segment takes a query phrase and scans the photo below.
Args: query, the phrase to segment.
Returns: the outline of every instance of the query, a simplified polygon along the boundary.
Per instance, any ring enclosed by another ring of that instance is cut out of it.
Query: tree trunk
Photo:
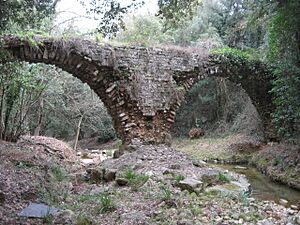
[[[3,86],[1,95],[0,110],[0,139],[3,139],[4,137],[4,128],[5,130],[4,125],[5,127],[4,122],[4,107],[5,91],[5,86],[4,88]]]
[[[40,134],[40,133],[42,126],[43,118],[43,114],[44,102],[42,97],[39,102],[39,107],[38,118],[37,125],[34,131],[34,136],[39,136]]]
[[[77,146],[80,132],[81,125],[83,118],[83,117],[81,114],[78,122],[76,134],[74,146],[74,150],[76,151],[77,150]]]

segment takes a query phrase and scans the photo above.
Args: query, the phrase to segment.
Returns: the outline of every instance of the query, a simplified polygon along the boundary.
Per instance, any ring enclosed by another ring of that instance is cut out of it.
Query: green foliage
[[[300,2],[296,0],[291,0],[279,6],[270,24],[268,36],[269,46],[268,55],[268,59],[273,69],[273,87],[271,92],[274,96],[274,102],[276,109],[272,114],[275,125],[279,134],[285,138],[294,138],[300,135],[300,103],[299,99],[300,93],[300,80],[299,76],[300,72],[300,64],[299,66],[300,52],[299,45],[300,39],[298,33],[299,33],[300,13]]]
[[[74,224],[79,225],[91,225],[93,224],[92,220],[88,218],[89,217],[83,215],[79,215],[76,220],[76,223]]]
[[[53,224],[54,220],[54,216],[50,213],[47,213],[42,219],[44,224],[50,225]]]
[[[186,178],[182,175],[176,175],[175,177],[175,181],[178,182],[179,182],[185,179]]]
[[[45,73],[45,79],[52,77],[52,78],[48,83],[48,87],[43,95],[44,103],[43,109],[44,115],[43,128],[42,126],[41,134],[45,135],[69,140],[75,137],[77,125],[78,125],[79,116],[83,116],[80,133],[80,138],[94,136],[100,136],[100,138],[106,140],[115,137],[115,132],[113,126],[112,120],[105,107],[99,98],[87,85],[83,85],[81,81],[75,78],[71,75],[65,72],[58,70],[53,70]],[[32,128],[36,126],[33,120]],[[51,76],[48,75],[52,72]]]
[[[255,49],[240,50],[235,48],[225,47],[224,48],[218,49],[214,49],[210,51],[211,54],[216,55],[220,55],[224,57],[229,58],[235,61],[245,62],[248,61],[259,61],[259,56],[258,52],[255,51]]]
[[[31,108],[39,98],[45,89],[47,85],[39,78],[40,67],[37,65],[30,65],[26,63],[8,63],[4,64],[0,64],[0,97],[1,99],[0,110],[2,113],[0,116],[0,138],[7,140],[15,140],[22,134],[28,130],[28,126],[26,126],[30,112]]]
[[[54,165],[53,167],[52,165],[51,171],[55,180],[59,182],[61,182],[66,179],[66,172],[63,168],[58,165]]]
[[[19,169],[26,169],[31,168],[34,166],[30,163],[28,162],[24,162],[20,161],[16,163],[15,166]]]
[[[149,177],[143,174],[137,174],[130,168],[128,168],[123,172],[122,177],[128,180],[128,183],[134,191],[136,191],[143,185],[148,181]]]
[[[230,179],[225,175],[223,173],[219,172],[218,176],[218,180],[223,183],[230,183]]]
[[[118,34],[117,35],[115,40],[120,42],[132,44],[137,44],[147,46],[151,46],[156,45],[162,43],[172,43],[173,40],[169,32],[163,32],[163,24],[161,20],[156,17],[152,16],[143,17],[145,16],[136,16],[138,17],[133,17],[126,22],[126,29]]]
[[[80,1],[86,8],[88,13],[94,17],[101,21],[98,26],[97,31],[105,37],[110,37],[108,38],[114,37],[119,30],[125,28],[123,19],[126,14],[133,11],[134,9],[138,8],[144,4],[144,0],[133,0],[121,3],[120,1],[116,0],[91,0],[86,3],[86,1]]]
[[[170,189],[166,186],[161,186],[162,194],[162,200],[167,201],[171,200],[172,198],[172,193]]]
[[[167,0],[158,0],[158,4],[159,8],[158,15],[165,20],[165,25],[164,25],[166,30],[172,28],[179,26],[183,20],[187,20],[191,19],[197,8],[200,4],[200,1],[196,0],[173,1]]]
[[[67,198],[69,194],[68,190],[56,185],[50,184],[52,186],[48,187],[44,186],[39,189],[39,198],[43,203],[54,206],[59,206],[63,200],[64,202],[66,198]]]
[[[12,24],[17,24],[20,30],[27,31],[31,29],[38,29],[42,28],[45,24],[45,18],[51,18],[47,21],[50,22],[55,12],[55,7],[58,1],[52,0],[23,0],[19,1],[0,1],[0,15],[1,13],[0,22],[0,34],[3,34],[3,32],[8,33],[13,30]]]
[[[108,193],[104,193],[100,195],[99,198],[100,203],[99,210],[100,213],[105,213],[114,211],[116,208],[116,207]]]

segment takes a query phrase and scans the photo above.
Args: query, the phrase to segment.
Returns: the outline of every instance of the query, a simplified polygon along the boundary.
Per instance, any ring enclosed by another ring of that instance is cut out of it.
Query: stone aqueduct
[[[232,81],[241,85],[247,92],[264,120],[265,128],[267,128],[271,98],[268,94],[270,84],[266,69],[259,63],[251,68],[238,64],[228,64],[228,59],[219,55],[211,55],[206,52],[189,51],[182,49],[166,49],[122,46],[116,47],[103,45],[89,41],[77,40],[70,40],[66,41],[54,39],[35,38],[37,45],[12,35],[0,38],[1,46],[10,53],[10,60],[14,58],[32,63],[41,63],[52,64],[70,73],[91,87],[104,103],[113,119],[115,129],[120,138],[127,143],[134,138],[138,138],[147,143],[165,143],[169,136],[170,129],[175,119],[176,111],[184,99],[185,94],[196,82],[209,76],[226,77]]]

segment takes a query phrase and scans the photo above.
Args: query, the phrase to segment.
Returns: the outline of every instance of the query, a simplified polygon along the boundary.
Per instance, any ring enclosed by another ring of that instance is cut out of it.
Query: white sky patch
[[[99,21],[92,19],[88,19],[89,15],[86,14],[86,11],[84,7],[80,4],[78,0],[62,0],[58,3],[57,8],[57,10],[58,14],[55,23],[58,27],[63,28],[61,29],[68,27],[70,25],[77,28],[81,31],[85,32],[86,31],[95,29],[99,23]],[[145,0],[145,4],[142,8],[138,9],[133,13],[131,14],[138,15],[154,14],[157,12],[158,8],[157,4],[157,0]],[[127,1],[125,0],[121,0],[126,3]]]

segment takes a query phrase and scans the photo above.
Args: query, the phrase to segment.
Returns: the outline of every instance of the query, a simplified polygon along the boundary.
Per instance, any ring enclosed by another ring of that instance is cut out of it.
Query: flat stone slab
[[[177,185],[182,190],[187,190],[191,192],[195,192],[199,191],[197,189],[201,190],[203,185],[204,184],[200,181],[193,178],[185,178],[184,180],[180,181],[179,182]]]
[[[53,208],[44,204],[32,203],[30,203],[29,206],[28,206],[21,211],[18,215],[22,217],[35,218],[42,218],[50,214],[53,215],[57,214],[59,211],[59,209],[55,208]]]

